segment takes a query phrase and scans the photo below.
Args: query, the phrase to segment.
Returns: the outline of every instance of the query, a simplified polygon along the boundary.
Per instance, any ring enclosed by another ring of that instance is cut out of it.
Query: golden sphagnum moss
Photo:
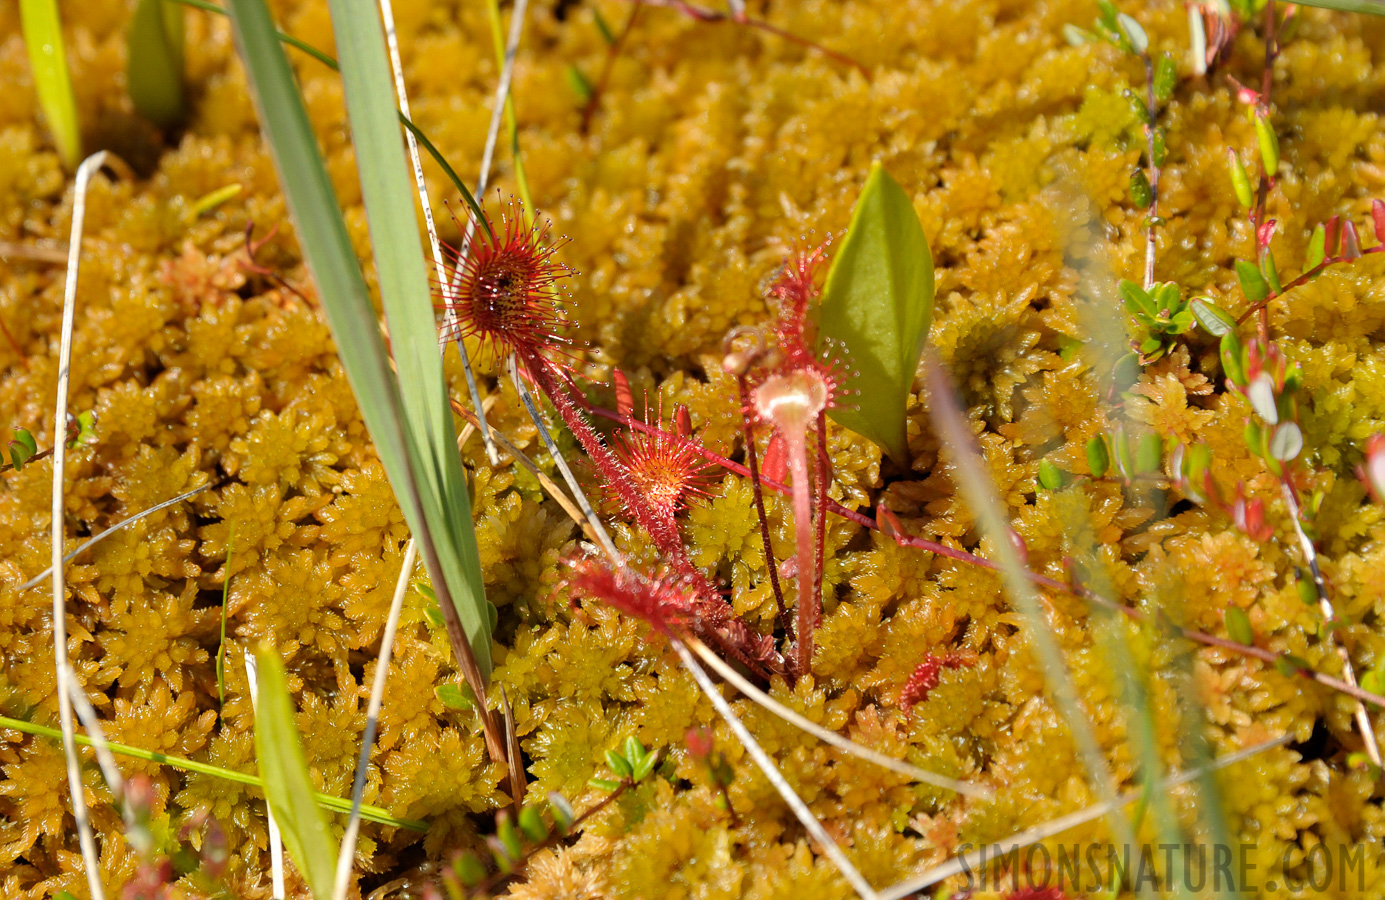
[[[619,364],[635,382],[689,408],[696,436],[714,453],[736,453],[740,412],[716,352],[728,329],[768,319],[760,287],[799,237],[842,230],[871,159],[879,159],[914,197],[938,266],[933,343],[963,391],[989,467],[1038,572],[1063,577],[1064,521],[1084,511],[1120,600],[1176,606],[1190,625],[1221,634],[1225,607],[1242,607],[1263,644],[1335,670],[1292,586],[1294,550],[1245,538],[1218,514],[1192,509],[1158,521],[1140,494],[1099,483],[1069,494],[1035,493],[1036,460],[1045,454],[1085,472],[1084,441],[1113,425],[1098,379],[1063,351],[1084,333],[1080,278],[1094,268],[1133,278],[1143,261],[1141,215],[1125,197],[1141,143],[1121,88],[1140,74],[1107,45],[1068,46],[1060,29],[1092,18],[1088,2],[808,0],[768,7],[769,19],[866,63],[873,78],[768,35],[645,9],[586,135],[563,69],[572,62],[594,80],[606,53],[589,5],[537,5],[514,76],[526,166],[536,203],[571,239],[560,258],[575,269],[568,309],[595,378]],[[114,738],[248,772],[254,767],[243,653],[266,640],[286,656],[316,784],[345,792],[405,529],[343,376],[296,245],[224,19],[188,13],[187,67],[194,105],[187,131],[168,148],[134,118],[124,93],[125,29],[133,4],[84,0],[63,6],[80,117],[91,134],[150,171],[140,181],[96,181],[90,195],[72,369],[72,407],[97,410],[96,442],[71,456],[66,508],[70,543],[186,489],[213,484],[199,497],[146,519],[69,566],[71,660]],[[666,752],[678,780],[646,784],[594,819],[574,847],[541,853],[514,897],[834,897],[848,894],[658,639],[606,608],[568,606],[557,568],[578,532],[523,472],[491,469],[474,437],[462,451],[476,475],[478,537],[490,599],[500,607],[496,678],[513,702],[537,797],[556,788],[585,806],[605,752],[631,734]],[[950,775],[991,779],[1000,799],[971,803],[840,756],[751,706],[740,710],[810,804],[876,885],[1094,800],[996,575],[830,520],[822,628],[813,676],[775,694],[817,722]],[[1335,270],[1270,307],[1270,326],[1305,372],[1304,434],[1327,498],[1317,523],[1327,572],[1360,668],[1385,651],[1385,525],[1350,473],[1360,441],[1385,424],[1385,268],[1378,257]],[[1301,259],[1310,225],[1336,212],[1363,219],[1368,197],[1385,194],[1385,24],[1308,11],[1275,72],[1285,173],[1268,200],[1281,260]],[[458,678],[417,593],[407,605],[365,800],[432,823],[424,855],[475,844],[486,813],[505,801],[470,719],[444,709],[431,687]],[[1239,308],[1230,261],[1254,245],[1224,169],[1227,146],[1248,154],[1254,134],[1223,79],[1184,81],[1167,113],[1170,153],[1161,186],[1158,274]],[[1341,762],[1283,747],[1250,761],[1227,782],[1234,837],[1259,844],[1263,872],[1279,864],[1288,847],[1385,838],[1378,788]],[[496,70],[482,3],[395,2],[415,119],[464,174],[479,160]],[[5,475],[0,498],[0,627],[4,712],[56,719],[45,589],[13,589],[47,564],[48,463]],[[86,896],[55,743],[0,732],[0,860],[4,897]],[[1304,742],[1319,727],[1333,748],[1354,745],[1350,702],[1231,652],[1203,648],[1190,663],[1214,750],[1224,753],[1285,732]],[[14,3],[0,22],[0,240],[60,244],[67,234],[72,192],[38,119]],[[1210,444],[1220,486],[1276,497],[1275,482],[1241,441],[1242,402],[1212,390],[1213,364],[1200,343],[1146,369],[1128,411],[1167,437]],[[14,259],[0,274],[0,316],[24,353],[0,343],[0,424],[29,428],[48,446],[62,283],[58,267]],[[731,585],[735,609],[756,627],[770,628],[774,609],[746,480],[717,477],[683,519],[692,558]],[[215,816],[230,837],[232,890],[249,898],[269,895],[264,807],[253,791],[209,777],[127,761],[154,779],[157,826],[173,830],[199,811]],[[954,494],[922,401],[909,414],[915,478],[894,476],[884,498],[910,531],[977,549],[975,521]],[[1092,649],[1080,603],[1055,596],[1057,636],[1116,776],[1129,786],[1137,774],[1109,670]],[[370,251],[336,75],[300,55],[292,57],[359,255]],[[833,428],[834,496],[869,511],[880,495],[880,451]],[[359,861],[364,887],[418,873],[417,835],[367,824]],[[85,770],[109,888],[117,888],[137,865],[98,774]],[[928,648],[974,649],[977,665],[944,673],[932,696],[904,716],[898,691]],[[733,826],[707,773],[681,749],[686,729],[710,724],[733,767]],[[1187,46],[1182,4],[1147,4],[1135,12],[1161,50]],[[273,2],[285,29],[331,51],[323,3]],[[539,448],[511,389],[502,390],[489,417],[523,448]],[[215,673],[222,585],[229,578],[226,704],[219,711]],[[1226,68],[1246,82],[1258,78],[1261,48],[1247,29]],[[787,503],[766,498],[779,556],[793,545]],[[257,264],[282,274],[301,297],[246,266],[245,229],[254,226]],[[232,182],[244,192],[200,218],[192,201]],[[1140,638],[1151,666],[1173,666],[1177,648]],[[638,533],[620,526],[616,540],[637,558],[648,556]],[[1174,685],[1156,680],[1155,705],[1175,716]],[[622,23],[630,7],[601,0],[605,20]],[[1159,737],[1166,762],[1179,760],[1174,730]],[[1385,880],[1371,851],[1367,894]],[[1101,838],[1093,824],[1064,839]],[[452,193],[430,169],[434,197]]]

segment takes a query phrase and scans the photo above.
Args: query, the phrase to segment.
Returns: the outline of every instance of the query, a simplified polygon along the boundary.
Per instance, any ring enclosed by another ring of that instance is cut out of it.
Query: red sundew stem
[[[800,677],[809,673],[812,656],[813,635],[820,609],[820,597],[812,597],[812,589],[818,576],[814,562],[814,536],[810,477],[804,429],[800,428],[797,433],[784,435],[787,446],[789,470],[792,478],[792,494],[794,517],[798,591],[796,603],[797,642],[795,648],[795,671]]]
[[[1104,598],[1079,585],[1068,584],[1026,569],[1026,577],[1036,585],[1073,596],[1118,612],[1141,624],[1155,625],[1154,617],[1142,611]],[[1248,645],[1165,622],[1179,637],[1208,646],[1216,647],[1274,665],[1281,655],[1253,645]],[[999,571],[999,565],[985,558],[924,538],[900,534],[895,537],[896,543],[994,571]],[[1301,675],[1327,687],[1385,710],[1385,697],[1316,670],[1298,669]],[[825,505],[825,509],[869,529],[880,530],[876,520],[829,499]],[[702,453],[707,460],[742,477],[754,477],[747,468],[703,449]],[[639,429],[656,430],[642,422],[599,407],[591,406],[591,413]],[[781,493],[790,493],[789,487],[762,477],[759,484]]]
[[[832,470],[826,442],[826,410],[818,413],[817,422],[817,437],[818,477],[815,485],[816,493],[814,508],[815,518],[815,531],[813,596],[819,624],[821,616],[821,602],[824,571],[827,488]]]
[[[616,61],[644,6],[644,0],[632,0],[633,7],[622,30],[609,47],[600,77],[583,109],[580,128],[580,133],[585,135],[589,130],[591,121],[605,92]]]
[[[780,624],[791,641],[795,637],[792,621],[788,614],[779,579],[763,498],[762,488],[763,480],[758,469],[758,457],[748,416],[742,415],[742,433],[749,470],[744,473],[751,481],[765,555],[767,569],[777,607]],[[750,403],[744,374],[736,378],[742,409],[749,409]],[[603,412],[593,408],[595,415]]]

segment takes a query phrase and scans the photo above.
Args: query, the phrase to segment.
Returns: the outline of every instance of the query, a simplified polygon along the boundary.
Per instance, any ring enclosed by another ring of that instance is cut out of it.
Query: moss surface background
[[[565,67],[598,77],[606,52],[589,4],[537,4],[514,77],[522,145],[536,203],[571,240],[559,257],[576,269],[568,310],[597,383],[618,364],[636,387],[689,406],[697,436],[714,452],[736,454],[738,403],[716,353],[727,330],[769,318],[760,287],[800,236],[840,232],[873,158],[912,193],[937,262],[938,303],[930,341],[960,384],[991,468],[1037,571],[1063,577],[1062,509],[1086,507],[1121,598],[1138,607],[1174,606],[1189,625],[1221,635],[1227,605],[1244,608],[1261,643],[1337,671],[1292,583],[1296,552],[1288,542],[1254,543],[1221,515],[1108,483],[1036,494],[1039,458],[1085,472],[1084,442],[1116,421],[1091,371],[1063,350],[1083,337],[1082,304],[1117,304],[1112,291],[1079,292],[1079,271],[1138,277],[1144,238],[1125,189],[1141,145],[1121,89],[1141,73],[1107,45],[1067,46],[1060,29],[1093,19],[1089,2],[808,2],[768,4],[767,18],[864,62],[872,79],[772,36],[644,9],[587,135]],[[97,441],[72,459],[67,517],[72,542],[200,483],[217,486],[106,541],[70,567],[70,654],[113,739],[254,771],[242,653],[267,639],[287,658],[314,777],[324,791],[346,794],[364,721],[365,692],[406,533],[317,309],[246,266],[245,229],[277,230],[255,257],[312,297],[224,19],[189,12],[187,58],[194,105],[187,132],[167,147],[133,116],[122,86],[130,2],[64,3],[79,111],[91,145],[111,146],[149,176],[93,185],[78,306],[71,405],[98,413]],[[556,592],[559,560],[578,532],[527,476],[490,468],[474,437],[463,452],[476,475],[478,532],[490,598],[501,608],[496,678],[514,702],[536,796],[559,789],[583,809],[606,751],[631,734],[669,754],[671,773],[605,812],[571,850],[541,854],[515,897],[842,897],[848,894],[663,645],[637,623]],[[873,884],[886,885],[954,852],[1094,802],[997,577],[830,520],[824,618],[814,670],[790,702],[829,727],[933,769],[994,784],[997,802],[964,801],[841,756],[748,706],[741,712]],[[1230,822],[1269,873],[1290,848],[1367,842],[1366,896],[1383,891],[1381,788],[1344,761],[1358,745],[1347,699],[1232,653],[1162,643],[1143,635],[1157,702],[1172,722],[1177,665],[1190,664],[1218,753],[1290,732],[1296,745],[1268,752],[1226,775]],[[1385,265],[1376,257],[1332,272],[1271,306],[1271,329],[1306,372],[1306,451],[1328,496],[1317,524],[1326,568],[1358,668],[1385,651],[1385,521],[1351,474],[1362,440],[1385,423]],[[1280,260],[1301,260],[1311,226],[1337,212],[1365,221],[1370,196],[1385,196],[1385,22],[1310,11],[1275,72],[1276,118],[1288,170],[1269,199]],[[410,595],[365,800],[432,824],[427,837],[367,825],[358,866],[366,892],[455,847],[470,846],[503,796],[470,718],[445,711],[432,689],[454,675],[446,642]],[[1223,79],[1182,81],[1171,108],[1157,274],[1241,310],[1230,262],[1255,246],[1226,174],[1226,146],[1249,155],[1254,131]],[[416,121],[464,175],[480,157],[496,75],[483,3],[395,2]],[[13,588],[47,565],[49,463],[5,475],[0,503],[0,641],[5,713],[56,721],[47,593]],[[60,888],[85,897],[57,743],[0,731],[0,861],[0,895],[41,898]],[[1,6],[0,23],[0,241],[65,242],[72,192],[38,119],[14,3]],[[1220,486],[1277,498],[1276,483],[1243,444],[1244,402],[1221,392],[1214,354],[1196,341],[1143,371],[1125,412],[1170,439],[1210,444]],[[922,398],[910,411],[913,475],[891,470],[862,438],[833,429],[834,494],[869,511],[882,494],[912,532],[978,548],[972,518],[953,492]],[[0,267],[0,316],[19,347],[0,343],[0,426],[29,428],[49,447],[62,276],[57,266],[12,259]],[[746,480],[721,474],[685,518],[693,558],[730,583],[737,611],[767,629],[774,612]],[[253,790],[126,760],[153,777],[167,829],[205,810],[229,831],[235,894],[269,896],[264,805]],[[1060,642],[1116,774],[1129,787],[1137,776],[1118,702],[1076,600],[1055,597]],[[293,56],[359,255],[370,255],[337,75]],[[137,863],[95,768],[86,771],[108,887],[123,884]],[[735,767],[733,828],[705,771],[685,756],[685,729],[710,724]],[[928,650],[978,651],[907,717],[897,703],[905,678]],[[1183,4],[1150,4],[1128,10],[1186,67]],[[289,33],[331,50],[324,3],[271,3]],[[219,722],[215,671],[222,583],[229,577],[227,699]],[[491,415],[522,448],[539,450],[512,392],[501,392]],[[1225,69],[1245,82],[1259,77],[1261,46],[1243,32]],[[245,192],[198,218],[191,201],[232,182]],[[776,548],[792,547],[785,503],[769,498]],[[1167,765],[1180,765],[1176,728],[1162,730]],[[622,23],[630,6],[602,0],[606,21]],[[1092,825],[1062,836],[1064,844],[1105,836]],[[618,541],[639,558],[640,536],[623,528]],[[451,193],[431,169],[433,197]]]

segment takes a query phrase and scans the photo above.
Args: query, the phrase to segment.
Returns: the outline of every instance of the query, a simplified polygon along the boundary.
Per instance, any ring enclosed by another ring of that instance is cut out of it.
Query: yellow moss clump
[[[578,374],[606,384],[615,365],[667,405],[686,404],[696,437],[710,452],[740,458],[740,404],[718,352],[726,332],[770,317],[761,287],[799,239],[843,230],[871,161],[879,159],[915,200],[937,264],[937,300],[931,340],[959,386],[988,466],[1036,572],[1060,580],[1090,545],[1116,599],[1222,636],[1227,608],[1243,609],[1260,644],[1336,674],[1339,665],[1292,585],[1298,558],[1274,477],[1244,447],[1245,402],[1224,392],[1213,347],[1197,337],[1143,370],[1114,410],[1108,380],[1074,351],[1090,334],[1092,308],[1117,305],[1101,279],[1140,276],[1144,215],[1126,197],[1144,140],[1122,90],[1143,74],[1106,44],[1068,45],[1062,26],[1091,22],[1091,2],[824,0],[768,4],[755,14],[864,63],[871,76],[768,33],[643,7],[586,131],[568,67],[596,83],[609,54],[596,18],[623,24],[630,4],[600,0],[533,8],[513,84],[534,203],[564,233]],[[185,132],[161,138],[136,120],[124,91],[125,29],[134,4],[76,0],[64,9],[78,108],[92,146],[109,145],[142,169],[138,180],[95,180],[90,198],[72,368],[71,406],[97,412],[96,440],[69,458],[68,546],[187,489],[207,490],[110,538],[69,565],[69,653],[112,738],[247,773],[256,769],[244,655],[267,642],[286,658],[315,784],[345,794],[364,724],[364,702],[407,531],[342,372],[259,131],[225,19],[188,12],[187,69],[193,107]],[[538,855],[513,897],[847,897],[850,887],[819,854],[658,637],[643,625],[565,594],[559,564],[580,533],[523,471],[489,464],[475,436],[460,451],[474,475],[478,540],[489,596],[499,609],[495,681],[512,703],[536,798],[559,789],[580,809],[598,800],[605,752],[632,735],[666,755],[665,774],[601,813],[575,846]],[[993,783],[995,802],[968,801],[845,758],[741,701],[738,707],[815,812],[877,886],[1095,800],[999,575],[829,517],[822,628],[812,677],[771,687],[781,701],[869,746],[949,775]],[[1228,650],[1197,650],[1128,628],[1153,678],[1160,757],[1177,766],[1179,703],[1195,697],[1217,754],[1285,733],[1298,742],[1248,762],[1227,777],[1232,838],[1256,844],[1261,873],[1299,865],[1316,843],[1382,845],[1385,817],[1370,778],[1345,760],[1359,744],[1348,699]],[[1271,330],[1304,374],[1302,420],[1311,485],[1325,494],[1313,526],[1357,669],[1385,654],[1385,518],[1351,476],[1363,439],[1385,427],[1385,259],[1337,268],[1269,305]],[[434,687],[461,683],[422,593],[408,598],[365,796],[397,816],[428,819],[428,835],[367,825],[361,886],[416,883],[453,849],[474,845],[505,797],[470,715],[444,707]],[[1275,72],[1275,114],[1285,163],[1268,199],[1281,271],[1298,270],[1312,225],[1336,213],[1366,223],[1369,197],[1385,195],[1384,24],[1307,9]],[[1228,146],[1249,159],[1255,134],[1225,77],[1182,81],[1166,114],[1169,154],[1162,178],[1157,273],[1238,313],[1246,307],[1228,263],[1255,246],[1225,170]],[[415,120],[464,175],[479,160],[497,73],[482,3],[395,2]],[[49,608],[44,589],[15,590],[47,565],[49,463],[0,477],[0,713],[56,722]],[[882,500],[910,533],[989,556],[933,431],[922,383],[909,408],[909,470],[853,434],[829,428],[834,500],[870,515]],[[0,861],[3,896],[86,895],[56,744],[0,730]],[[1266,498],[1279,542],[1251,541],[1222,515],[1109,482],[1038,491],[1038,460],[1086,474],[1085,442],[1121,420],[1212,451],[1217,486]],[[38,117],[14,3],[0,17],[0,242],[53,251],[67,238],[73,194]],[[0,428],[28,428],[49,447],[63,276],[53,264],[0,249]],[[750,628],[772,630],[777,611],[767,572],[793,550],[784,499],[765,496],[776,560],[765,559],[748,478],[720,472],[680,520],[692,560],[717,578]],[[126,759],[124,770],[150,774],[169,830],[209,814],[228,832],[233,895],[267,896],[267,835],[258,792],[208,776]],[[1086,604],[1052,594],[1053,631],[1121,788],[1140,776],[1110,664],[1095,650]],[[303,56],[292,58],[359,256],[370,251],[338,76]],[[118,891],[137,865],[98,775],[86,771],[108,890]],[[915,666],[933,649],[975,652],[975,667],[945,671],[931,695],[906,714],[899,695]],[[551,470],[513,390],[485,377],[493,424]],[[1186,28],[1181,4],[1124,4],[1185,70]],[[331,51],[329,19],[320,0],[271,3],[287,31]],[[684,749],[687,729],[710,725],[733,773],[729,812],[708,770]],[[1243,29],[1223,71],[1257,84],[1263,48]],[[232,183],[243,191],[201,216],[194,201]],[[1366,894],[1380,891],[1382,854],[1368,850]],[[617,542],[652,563],[641,534],[620,527]],[[496,166],[503,192],[515,189],[514,165],[503,151]],[[225,612],[225,705],[215,677]],[[1069,839],[1105,840],[1104,825],[1090,824]],[[450,351],[446,371],[461,397],[461,369]],[[429,163],[434,198],[452,190]]]

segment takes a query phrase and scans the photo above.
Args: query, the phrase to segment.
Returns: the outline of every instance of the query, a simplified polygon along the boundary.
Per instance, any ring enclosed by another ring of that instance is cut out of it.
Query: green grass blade
[[[1055,706],[1066,722],[1096,795],[1109,810],[1109,823],[1117,845],[1133,845],[1134,837],[1118,801],[1113,775],[1068,673],[1060,648],[1049,626],[1047,615],[1013,543],[1001,499],[984,468],[984,463],[973,443],[970,430],[939,362],[930,358],[927,365],[930,409],[939,434],[950,450],[956,482],[983,533],[989,538],[1005,581],[1007,592],[1028,625],[1028,636]]]
[[[1359,13],[1375,15],[1385,15],[1385,0],[1300,0],[1301,5],[1309,6],[1338,11]]]
[[[38,99],[64,166],[73,170],[81,160],[82,149],[76,114],[75,100],[69,73],[56,0],[21,0],[19,5],[24,39],[27,47]]]
[[[452,183],[489,235],[493,236],[489,222],[485,217],[479,204],[465,183],[437,148],[409,118],[401,112],[397,114],[400,121],[424,147]],[[340,68],[336,59],[300,39],[276,30],[275,34],[281,42],[309,55],[322,64],[339,73]],[[207,0],[168,0],[170,2],[216,14],[227,15],[227,10]]]
[[[828,273],[819,311],[819,349],[824,351],[826,341],[837,341],[845,351],[847,367],[853,372],[844,384],[851,393],[848,404],[828,412],[836,422],[874,441],[899,462],[907,460],[906,414],[908,399],[931,320],[934,288],[932,261],[923,230],[908,194],[876,163],[863,188],[846,235]]]
[[[115,742],[107,741],[106,746],[113,754],[169,766],[178,770],[215,777],[229,782],[247,785],[263,790],[263,780],[256,776],[201,762]],[[427,823],[419,820],[403,819],[392,816],[385,810],[377,806],[361,805],[361,817],[374,823],[423,833],[429,829]],[[11,729],[18,732],[60,741],[62,736],[60,729],[5,716],[0,716],[0,729]],[[350,813],[351,800],[315,792],[314,799],[322,808],[338,813]],[[74,736],[77,745],[92,746],[93,742],[84,735],[79,734]]]
[[[258,682],[255,721],[255,741],[258,764],[262,775],[266,800],[281,831],[286,849],[317,900],[330,898],[336,864],[336,853],[327,824],[316,803],[282,663],[275,651],[257,653]]]
[[[520,149],[518,126],[512,90],[507,90],[505,98],[505,117],[510,139],[513,166],[519,194],[526,216],[536,216],[536,210],[532,203],[527,175]],[[506,67],[508,55],[502,25],[499,0],[487,0],[487,10],[495,56],[498,68],[502,70]]]
[[[164,0],[140,0],[128,30],[128,53],[127,78],[130,95],[137,112],[161,128],[174,127],[184,116],[183,53],[183,10],[180,5]]]
[[[424,516],[436,553],[430,560],[426,539],[418,542],[443,604],[449,595],[483,675],[490,670],[490,624],[465,477],[456,444],[429,288],[402,136],[399,131],[395,92],[386,51],[384,30],[371,0],[329,0],[367,218],[401,391],[405,422],[423,502]]]

